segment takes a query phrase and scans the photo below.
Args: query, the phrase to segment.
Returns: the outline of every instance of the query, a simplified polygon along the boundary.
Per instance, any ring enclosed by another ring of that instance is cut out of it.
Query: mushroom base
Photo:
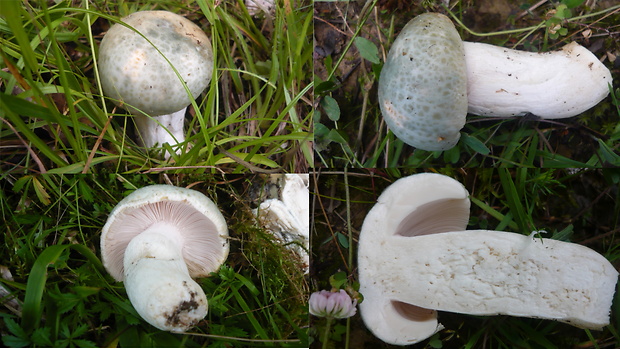
[[[309,199],[308,182],[309,178],[307,174],[286,174],[283,180],[284,182],[282,190],[281,199],[274,198],[263,201],[258,208],[253,210],[254,216],[255,214],[263,227],[281,241],[285,246],[291,250],[301,258],[304,264],[304,272],[308,274],[310,265],[309,256]]]
[[[161,233],[173,227],[162,225],[156,225],[133,239],[127,247],[124,262],[124,281],[128,296],[132,304],[140,316],[150,324],[159,329],[174,332],[183,332],[195,325],[206,316],[208,309],[206,295],[199,285],[190,277],[187,267],[184,261],[176,233]]]

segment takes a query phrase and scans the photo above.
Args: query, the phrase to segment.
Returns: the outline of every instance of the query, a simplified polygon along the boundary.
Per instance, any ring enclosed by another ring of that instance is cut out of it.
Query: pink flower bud
[[[341,319],[350,317],[356,314],[356,310],[357,300],[352,300],[346,291],[341,289],[339,292],[332,292],[324,290],[312,293],[309,300],[310,314],[320,317],[335,318]]]

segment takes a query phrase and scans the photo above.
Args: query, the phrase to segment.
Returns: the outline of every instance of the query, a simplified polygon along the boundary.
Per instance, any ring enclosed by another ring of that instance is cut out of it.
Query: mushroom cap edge
[[[118,281],[123,281],[123,257],[126,246],[131,239],[119,243],[112,241],[115,233],[109,229],[115,224],[118,217],[123,215],[123,211],[128,208],[136,208],[166,200],[172,201],[185,202],[212,221],[218,233],[218,239],[221,244],[221,250],[216,256],[212,256],[218,267],[226,260],[229,250],[227,222],[214,202],[202,193],[196,190],[169,185],[157,184],[137,189],[119,202],[110,213],[101,233],[100,244],[102,261],[107,271]],[[193,267],[197,260],[191,258],[191,254],[184,249],[184,256],[192,277],[203,277],[216,270],[197,270]],[[141,233],[136,231],[135,235]],[[196,246],[188,246],[191,248]]]
[[[386,188],[377,200],[377,204],[370,210],[365,219],[360,234],[358,252],[358,260],[360,292],[365,298],[359,306],[363,321],[373,334],[387,343],[403,345],[416,343],[429,337],[444,327],[437,322],[437,313],[428,309],[426,316],[419,316],[424,309],[411,305],[395,303],[377,288],[373,288],[372,284],[381,283],[381,272],[390,262],[390,256],[383,255],[380,250],[383,240],[397,233],[401,226],[400,221],[404,220],[419,208],[428,213],[427,209],[432,209],[432,202],[440,203],[452,202],[448,212],[454,210],[454,215],[459,216],[446,227],[447,231],[453,229],[464,230],[468,222],[470,203],[467,190],[461,183],[447,176],[434,173],[420,173],[399,179]],[[431,233],[443,232],[443,229]]]

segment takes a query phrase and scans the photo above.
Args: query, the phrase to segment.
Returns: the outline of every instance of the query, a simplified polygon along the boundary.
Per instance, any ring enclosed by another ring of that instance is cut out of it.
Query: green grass
[[[484,5],[463,1],[451,2],[449,12],[436,1],[423,1],[421,6],[402,1],[379,1],[369,0],[362,4],[347,2],[321,4],[322,19],[319,24],[327,23],[329,35],[317,39],[317,45],[327,51],[332,37],[336,37],[333,52],[315,60],[315,94],[317,110],[315,117],[316,151],[315,162],[317,167],[335,168],[348,167],[428,167],[432,166],[479,167],[596,167],[620,165],[620,122],[619,88],[610,88],[610,96],[593,108],[573,118],[545,121],[521,117],[503,118],[468,116],[466,125],[461,131],[461,139],[455,147],[446,151],[424,151],[405,144],[390,132],[383,121],[376,97],[379,78],[384,60],[396,36],[408,21],[416,15],[428,11],[442,12],[451,16],[463,40],[483,42],[528,51],[542,52],[558,49],[573,40],[589,48],[595,43],[603,44],[595,53],[611,71],[615,81],[620,80],[620,73],[606,56],[606,52],[616,52],[620,49],[617,29],[619,5],[593,9],[580,5],[571,9],[571,14],[562,18],[545,19],[546,14],[559,8],[560,4],[547,2],[517,19],[517,15],[531,7],[527,2],[509,2],[505,10],[508,19],[497,21]],[[561,33],[552,34],[547,30],[558,24],[562,26]],[[584,39],[584,29],[591,29],[590,37]],[[572,4],[580,1],[561,1]]]
[[[267,171],[306,171],[312,163],[310,120],[312,116],[310,104],[312,83],[311,51],[306,48],[311,44],[312,16],[310,2],[303,0],[291,2],[289,8],[279,1],[274,16],[250,17],[242,1],[216,2],[212,0],[186,1],[86,2],[76,1],[62,1],[50,7],[46,2],[3,1],[0,14],[0,39],[2,59],[0,63],[0,135],[3,144],[1,165],[4,171],[27,173],[88,173],[103,168],[116,172],[179,170],[203,173],[216,171],[215,167],[228,172]],[[147,150],[136,145],[131,116],[115,106],[103,95],[98,83],[97,56],[98,46],[105,31],[122,17],[137,11],[154,9],[167,10],[186,16],[205,30],[212,41],[215,67],[212,83],[190,108],[191,118],[186,118],[186,142],[182,146],[183,151],[168,161],[163,160],[161,149]]]
[[[463,184],[470,193],[471,206],[468,230],[481,229],[505,231],[528,235],[533,231],[546,230],[539,236],[580,244],[593,249],[604,256],[616,267],[620,262],[620,195],[618,191],[620,172],[616,169],[573,170],[551,169],[431,169],[421,170],[390,169],[378,170],[322,171],[313,176],[314,220],[312,235],[312,257],[316,261],[311,272],[312,292],[333,287],[346,289],[354,296],[357,289],[357,262],[349,259],[350,253],[357,254],[357,243],[364,218],[385,188],[399,178],[419,172],[438,172],[454,178]],[[619,327],[620,295],[616,294],[611,316],[611,323],[601,331],[588,331],[554,321],[506,316],[474,316],[463,314],[440,312],[439,321],[447,328],[412,348],[482,348],[616,348],[620,342]],[[335,321],[330,340],[335,347],[344,347],[348,340],[350,348],[381,348],[396,347],[385,344],[366,329],[360,316],[356,315],[347,321]],[[325,320],[312,317],[310,330],[313,347],[320,347],[320,340],[325,324]]]
[[[75,176],[43,175],[24,176],[17,180],[5,175],[0,181],[0,229],[3,233],[0,242],[0,265],[11,273],[12,278],[4,277],[0,282],[18,302],[19,311],[14,312],[5,307],[0,308],[0,331],[4,346],[31,347],[99,347],[116,346],[129,347],[178,346],[199,347],[292,347],[307,346],[307,287],[300,261],[269,234],[258,228],[251,212],[257,204],[249,200],[251,187],[266,181],[257,175],[183,175],[151,176],[131,175],[79,175]],[[128,300],[123,283],[114,281],[103,268],[99,254],[100,233],[109,213],[116,203],[135,189],[154,183],[167,183],[199,190],[214,200],[229,224],[231,249],[228,259],[218,272],[197,281],[204,289],[209,302],[209,312],[204,320],[183,335],[159,331],[141,319]]]

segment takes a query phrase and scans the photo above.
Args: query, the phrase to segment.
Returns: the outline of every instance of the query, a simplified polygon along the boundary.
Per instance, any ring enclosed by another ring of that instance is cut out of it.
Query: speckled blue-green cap
[[[405,26],[392,45],[380,76],[378,95],[382,114],[388,126],[396,136],[404,142],[417,148],[430,151],[450,149],[455,146],[460,137],[460,130],[464,126],[468,107],[467,96],[467,82],[464,52],[462,41],[452,22],[444,15],[436,13],[425,13],[414,18]]]
[[[213,56],[210,41],[205,33],[194,23],[183,17],[167,11],[142,11],[131,14],[121,20],[135,29],[133,30],[120,24],[113,25],[102,40],[98,62],[102,87],[106,94],[133,114],[140,114],[136,109],[152,116],[165,115],[181,110],[191,103],[189,96],[171,66],[153,46],[154,45],[163,53],[177,70],[195,98],[206,88],[211,78],[213,67]],[[153,43],[152,46],[134,30],[141,33]]]

